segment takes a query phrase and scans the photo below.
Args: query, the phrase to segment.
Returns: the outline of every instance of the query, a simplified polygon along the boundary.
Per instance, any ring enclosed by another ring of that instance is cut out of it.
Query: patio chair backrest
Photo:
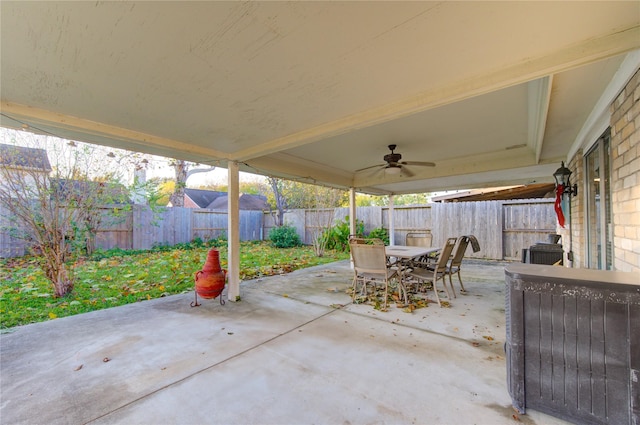
[[[377,274],[385,276],[387,275],[387,266],[385,248],[384,244],[380,243],[366,244],[360,243],[359,242],[351,239],[350,244],[351,253],[356,273]]]
[[[405,245],[409,246],[432,247],[432,234],[429,232],[421,232],[419,233],[407,233],[406,238]]]
[[[465,253],[470,241],[468,236],[462,236],[458,238],[457,245],[452,258],[451,261],[450,267],[459,267],[464,257]]]
[[[445,243],[439,255],[438,260],[435,266],[435,273],[444,273],[446,270],[448,262],[454,247],[455,247],[457,239],[455,238],[448,238]]]
[[[358,244],[379,245],[383,245],[384,247],[384,241],[378,238],[366,238],[354,237],[350,237],[349,240],[349,245],[354,244]]]
[[[349,245],[354,244],[365,244],[367,243],[365,238],[350,236],[349,239]]]

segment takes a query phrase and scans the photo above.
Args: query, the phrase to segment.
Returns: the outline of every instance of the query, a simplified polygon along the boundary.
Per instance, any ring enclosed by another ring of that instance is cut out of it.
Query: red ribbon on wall
[[[554,207],[558,220],[558,222],[563,229],[565,226],[565,219],[562,208],[561,201],[562,203],[562,198],[564,191],[564,185],[558,184],[556,188],[556,197]]]

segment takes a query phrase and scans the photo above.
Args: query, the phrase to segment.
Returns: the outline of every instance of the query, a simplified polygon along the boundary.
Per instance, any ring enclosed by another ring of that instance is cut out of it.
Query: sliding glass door
[[[611,208],[610,173],[610,131],[607,130],[585,156],[585,174],[586,224],[586,244],[587,250],[586,255],[587,259],[586,267],[596,269],[612,269],[612,231]]]

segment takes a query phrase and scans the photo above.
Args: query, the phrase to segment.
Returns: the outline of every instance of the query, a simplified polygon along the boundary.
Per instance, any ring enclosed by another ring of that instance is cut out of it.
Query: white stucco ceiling
[[[3,126],[42,130],[63,137],[221,166],[238,160],[242,170],[293,178],[373,193],[405,193],[546,181],[576,143],[602,97],[616,78],[624,80],[620,67],[635,63],[640,45],[640,2],[99,2],[1,2],[0,88]],[[381,162],[389,144],[396,144],[404,160],[436,162],[433,168],[412,167],[413,177],[358,170]]]

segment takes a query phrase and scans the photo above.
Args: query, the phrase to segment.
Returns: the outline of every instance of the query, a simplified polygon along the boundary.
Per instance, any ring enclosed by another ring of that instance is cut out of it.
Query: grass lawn
[[[119,250],[100,253],[90,259],[79,260],[74,264],[75,284],[73,292],[65,298],[53,298],[53,289],[38,266],[38,258],[28,257],[0,261],[0,328],[5,329],[20,325],[48,320],[170,295],[194,291],[194,274],[203,267],[209,247],[185,247],[166,251],[128,252]],[[285,249],[273,248],[269,242],[242,242],[240,250],[240,279],[247,280],[262,276],[286,273],[299,269],[350,258],[347,252],[327,251],[324,257],[316,257],[311,246]],[[222,269],[226,269],[227,259],[227,245],[218,247]]]

